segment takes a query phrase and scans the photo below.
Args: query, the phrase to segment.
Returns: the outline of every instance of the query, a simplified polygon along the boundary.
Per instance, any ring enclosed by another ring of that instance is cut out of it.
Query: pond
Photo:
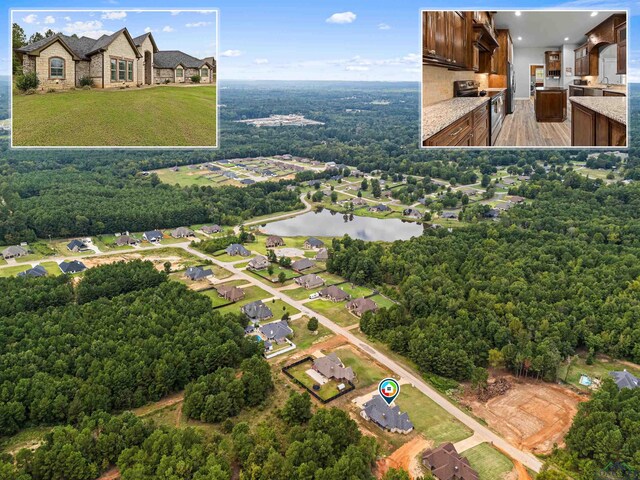
[[[340,237],[347,233],[350,237],[369,241],[384,241],[407,240],[412,237],[423,235],[423,225],[413,222],[409,222],[398,219],[383,219],[342,214],[324,209],[316,212],[310,212],[287,219],[266,224],[260,230],[267,234],[286,237],[307,236]]]

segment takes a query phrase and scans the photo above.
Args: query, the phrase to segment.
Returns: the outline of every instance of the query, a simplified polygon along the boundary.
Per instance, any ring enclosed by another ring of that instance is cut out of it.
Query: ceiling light
[[[520,36],[516,38],[518,39],[517,40],[521,41],[522,39],[522,37]]]
[[[564,40],[564,41],[568,41],[569,39],[569,37],[565,37]]]
[[[593,17],[599,14],[598,13],[597,11],[596,11],[592,11],[594,12],[591,12],[590,16]]]
[[[515,15],[517,16],[521,16],[521,11],[515,11]]]

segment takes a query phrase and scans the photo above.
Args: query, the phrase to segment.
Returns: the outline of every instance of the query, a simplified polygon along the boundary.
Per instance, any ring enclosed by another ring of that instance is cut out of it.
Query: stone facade
[[[165,69],[155,68],[154,71],[154,84],[172,83],[176,82],[175,81],[175,77],[174,70],[166,68]]]
[[[134,49],[127,39],[124,33],[121,33],[109,46],[104,55],[104,60],[103,64],[104,68],[105,88],[118,88],[122,86],[128,86],[132,87],[138,85],[138,69],[137,64],[141,59],[137,57],[138,53]],[[112,58],[116,60],[118,67],[116,74],[116,79],[114,82],[111,77],[111,62]],[[125,60],[125,80],[120,80],[119,74],[120,66],[120,60]],[[126,70],[128,61],[133,62],[133,80],[128,80],[128,73]]]
[[[76,64],[76,87],[80,87],[80,82],[81,78],[86,77],[91,77],[90,68],[90,61],[78,61]]]
[[[95,88],[104,88],[103,70],[104,60],[104,54],[100,53],[102,54],[95,55],[91,57],[90,66],[90,75],[93,80]]]
[[[60,42],[55,42],[42,51],[40,56],[34,57],[35,67],[40,82],[39,89],[43,90],[56,89],[67,89],[75,86],[75,63],[71,54],[64,48]],[[64,79],[50,78],[49,65],[50,59],[56,57],[64,59]],[[26,73],[26,64],[23,62],[23,68]]]
[[[153,83],[153,62],[154,48],[152,43],[149,37],[147,36],[140,46],[139,50],[142,55],[138,62],[138,78],[141,84],[149,84]],[[149,82],[146,81],[145,69],[150,68],[149,77]],[[150,65],[148,65],[148,59],[150,60]]]

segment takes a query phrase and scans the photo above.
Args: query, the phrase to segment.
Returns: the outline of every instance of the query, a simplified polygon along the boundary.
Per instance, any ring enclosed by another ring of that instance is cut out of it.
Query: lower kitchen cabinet
[[[572,146],[617,146],[622,147],[626,146],[626,126],[601,114],[587,108],[581,105],[573,104],[571,123],[572,123],[571,142]]]
[[[488,102],[487,102],[456,121],[428,139],[424,142],[424,146],[445,147],[468,146],[487,146],[489,137],[489,117]]]

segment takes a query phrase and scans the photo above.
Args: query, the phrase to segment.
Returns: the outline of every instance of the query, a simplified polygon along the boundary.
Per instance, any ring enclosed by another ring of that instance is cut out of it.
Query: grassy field
[[[421,433],[427,438],[432,440],[437,444],[449,441],[454,443],[472,435],[472,431],[461,423],[426,396],[411,385],[406,384],[401,386],[401,391],[395,402],[403,412],[407,412],[416,430]]]
[[[296,320],[289,322],[289,324],[293,331],[293,342],[295,343],[299,350],[303,350],[315,344],[328,339],[333,335],[331,331],[320,324],[316,333],[309,331],[307,327],[308,317],[304,316]]]
[[[478,472],[480,480],[499,480],[504,478],[506,474],[510,472],[514,466],[510,459],[487,443],[482,443],[464,452],[462,455],[468,459],[472,467]]]
[[[558,371],[558,378],[584,391],[590,391],[589,388],[580,384],[579,380],[582,374],[586,374],[593,379],[598,379],[603,380],[610,377],[609,372],[614,371],[620,371],[625,369],[634,375],[640,378],[640,366],[634,367],[627,363],[622,363],[604,356],[598,356],[592,365],[587,365],[584,356],[573,357],[570,366],[563,362]]]
[[[270,296],[267,292],[256,286],[252,286],[243,289],[245,292],[245,297],[241,300],[235,303],[225,306],[218,310],[222,314],[230,313],[234,313],[239,314],[241,306],[245,305],[254,301],[262,299],[269,298]],[[267,303],[273,312],[270,302]],[[274,311],[274,316],[276,315]]]
[[[352,348],[346,346],[335,350],[334,352],[346,367],[351,367],[356,375],[356,381],[353,383],[359,388],[365,388],[372,385],[376,385],[384,378],[391,376],[391,372],[384,369],[370,359],[362,356],[355,352]]]
[[[298,380],[310,390],[312,390],[320,397],[324,400],[331,398],[339,393],[338,386],[339,382],[332,380],[327,381],[325,384],[321,385],[319,390],[313,390],[312,387],[317,383],[306,372],[307,370],[312,368],[312,361],[307,362],[295,366],[288,370],[291,375]]]
[[[14,266],[5,267],[0,269],[0,277],[9,277],[18,275],[18,274],[31,268],[31,265],[18,265]],[[47,270],[48,275],[56,276],[62,274],[58,266],[55,262],[44,262],[40,264]]]
[[[346,309],[346,302],[341,302],[335,303],[331,301],[319,299],[320,300],[315,300],[306,304],[305,305],[318,313],[327,317],[339,325],[345,327],[359,323],[359,319],[353,315]]]
[[[13,95],[13,146],[217,146],[216,131],[217,127],[216,110],[217,91],[215,86],[187,87],[162,86],[153,88],[117,90],[81,90],[31,95]]]

